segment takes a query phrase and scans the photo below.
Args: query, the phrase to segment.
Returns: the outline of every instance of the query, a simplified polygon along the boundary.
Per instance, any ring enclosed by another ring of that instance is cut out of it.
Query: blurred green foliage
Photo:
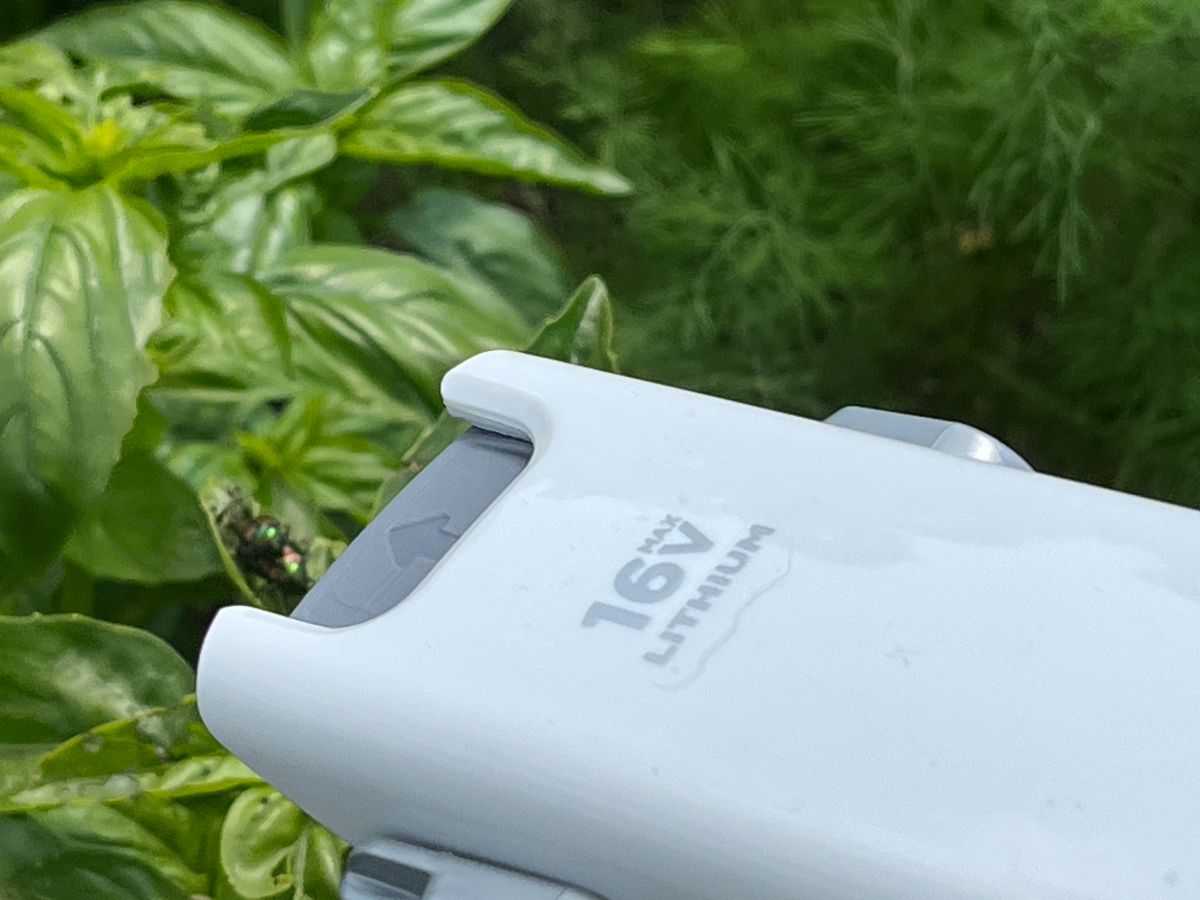
[[[624,304],[617,326],[624,363],[629,372],[815,417],[852,402],[960,419],[990,430],[1025,454],[1038,469],[1192,505],[1200,505],[1200,343],[1198,191],[1200,187],[1200,6],[1193,0],[992,0],[964,5],[907,0],[710,0],[701,4],[623,0],[600,13],[582,0],[524,0],[488,44],[463,64],[565,131],[638,184],[630,203],[605,208],[552,197],[548,218],[576,267],[603,272]]]

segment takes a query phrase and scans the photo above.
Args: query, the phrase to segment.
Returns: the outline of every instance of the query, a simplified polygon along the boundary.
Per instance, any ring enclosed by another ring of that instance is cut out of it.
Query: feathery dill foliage
[[[626,0],[602,16],[585,0],[526,0],[509,32],[505,90],[549,117],[634,181],[640,191],[620,212],[564,197],[554,201],[550,219],[579,267],[605,272],[626,303],[621,332],[626,365],[635,373],[813,416],[853,401],[965,419],[1011,441],[1040,468],[1200,505],[1200,5],[1194,0],[1013,0],[958,4],[900,0],[729,0],[693,6]]]

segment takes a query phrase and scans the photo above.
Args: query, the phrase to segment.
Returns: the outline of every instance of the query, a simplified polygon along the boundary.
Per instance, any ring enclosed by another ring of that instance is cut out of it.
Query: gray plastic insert
[[[328,627],[342,627],[368,621],[398,604],[411,593],[473,523],[523,470],[534,449],[529,442],[472,427],[433,459],[362,531],[294,610],[292,618]]]
[[[564,885],[451,854],[392,840],[381,840],[371,842],[353,851],[349,857],[340,890],[341,900],[600,900],[594,896]]]
[[[849,406],[839,410],[824,421],[828,424],[926,447],[951,455],[1025,471],[1032,471],[1031,466],[1018,454],[1005,444],[983,431],[961,423],[877,409]]]

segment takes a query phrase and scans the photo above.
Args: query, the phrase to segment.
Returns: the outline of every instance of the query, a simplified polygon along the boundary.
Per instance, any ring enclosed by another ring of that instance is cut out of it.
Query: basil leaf
[[[149,181],[163,174],[178,174],[201,168],[220,161],[258,154],[284,142],[304,137],[303,133],[283,129],[259,133],[248,133],[224,140],[211,140],[182,127],[149,136],[110,158],[98,161],[110,183],[139,182]]]
[[[0,799],[0,816],[48,811],[66,806],[91,805],[144,798],[176,800],[237,791],[248,786],[261,784],[261,780],[242,763],[225,751],[219,749],[210,754],[193,756],[144,771],[129,771],[116,770],[92,776],[76,774],[55,780],[42,780],[37,784],[15,792],[6,799]],[[85,739],[99,741],[104,738],[90,733]]]
[[[338,900],[338,884],[346,845],[312,820],[278,792],[266,786],[247,790],[232,804],[221,830],[220,856],[223,873],[237,896],[262,900],[279,897],[289,900]]]
[[[292,344],[282,300],[248,276],[206,271],[179,277],[165,297],[169,320],[155,335],[149,347],[162,375],[146,392],[150,402],[170,423],[173,436],[218,438],[236,429],[251,411],[272,400],[292,395],[291,364]]]
[[[323,394],[297,398],[279,419],[262,433],[244,433],[238,437],[249,461],[259,473],[260,491],[272,509],[281,509],[283,496],[290,496],[314,511],[340,513],[362,524],[367,521],[378,485],[399,462],[399,453],[391,447],[403,446],[413,438],[412,423],[398,422],[391,416],[371,416],[335,403]],[[392,440],[371,438],[371,430],[384,427],[396,432]]]
[[[220,822],[235,792],[262,782],[220,747],[196,716],[191,669],[170,647],[148,633],[78,616],[0,618],[0,896],[17,900],[44,900],[48,897],[176,898],[213,893],[218,867],[214,844]]]
[[[191,669],[170,647],[150,633],[75,615],[36,617],[0,617],[0,758],[11,758],[21,752],[41,752],[90,729],[113,720],[129,718],[149,709],[174,705],[194,688]]]
[[[545,322],[528,347],[528,352],[606,371],[617,371],[618,363],[613,347],[613,319],[612,304],[605,284],[598,276],[590,276],[575,291],[558,314]]]
[[[422,164],[576,188],[595,194],[626,194],[631,188],[622,177],[581,157],[562,140],[523,117],[521,113],[498,98],[466,82],[451,80],[429,80],[401,83],[384,92],[361,112],[356,122],[342,134],[342,151],[346,154],[372,160],[406,164]]]
[[[105,181],[111,184],[150,180],[164,173],[181,173],[227,159],[256,154],[302,134],[309,125],[297,117],[293,125],[281,120],[276,130],[213,139],[200,124],[151,105],[134,105],[129,95],[119,95],[100,104],[94,112],[96,121],[85,130],[62,106],[33,92],[0,86],[0,163],[33,184],[82,185]]]
[[[315,83],[325,89],[346,89],[376,84],[384,77],[388,62],[390,20],[396,5],[395,0],[325,0],[310,17],[307,29],[306,63]]]
[[[97,726],[68,740],[37,758],[25,783],[13,782],[0,798],[0,816],[40,812],[68,805],[117,804],[138,799],[179,800],[226,793],[261,783],[261,779],[217,744],[201,723],[196,712],[195,698],[187,695],[173,706],[153,709]]]
[[[102,496],[74,533],[66,548],[66,557],[91,573],[94,577],[147,584],[198,579],[220,571],[220,562],[209,538],[208,529],[196,496],[188,486],[148,453],[138,451],[119,461]]]
[[[360,89],[334,92],[305,89],[297,89],[269,104],[254,111],[242,124],[245,129],[252,132],[285,129],[310,129],[319,126],[334,127],[360,107],[371,96],[368,91]],[[353,86],[362,82],[350,82]]]
[[[510,0],[330,0],[318,4],[307,0],[285,0],[283,8],[285,27],[294,50],[303,47],[303,59],[315,83],[325,89],[342,89],[381,82],[386,73],[402,78],[431,67],[464,50],[489,30],[512,4]]]
[[[109,721],[69,738],[40,757],[38,787],[74,778],[95,778],[120,773],[133,774],[171,765],[187,758],[208,757],[224,752],[198,719],[195,695],[183,694],[168,706],[146,709],[126,718]]]
[[[170,277],[163,229],[151,214],[103,186],[79,192],[17,191],[0,201],[0,587],[41,571],[63,542],[74,519],[99,495],[117,459],[121,440],[133,422],[138,393],[155,375],[142,349],[160,319],[162,297]]]
[[[260,275],[261,282],[285,301],[294,337],[294,362],[298,378],[308,383],[337,387],[344,396],[363,399],[377,396],[407,410],[409,419],[425,420],[440,404],[438,386],[445,371],[463,358],[486,349],[521,344],[526,328],[514,311],[491,294],[473,291],[471,285],[415,257],[362,247],[314,246],[293,249]]]
[[[557,310],[570,288],[567,275],[555,248],[528,217],[505,205],[486,202],[466,193],[438,188],[429,188],[416,193],[410,201],[392,213],[387,220],[388,230],[406,244],[432,260],[460,274],[476,278],[527,315],[539,320]]]
[[[270,264],[285,250],[308,242],[316,195],[310,184],[294,184],[299,179],[329,164],[337,154],[336,140],[328,133],[291,138],[272,147],[265,154],[262,167],[222,184],[208,195],[193,201],[192,207],[175,211],[174,230],[178,232],[173,248],[175,261],[184,269],[206,269],[230,272],[249,272]]]
[[[54,47],[30,41],[0,46],[0,85],[12,87],[31,87],[45,83],[59,85],[72,77],[71,66],[64,54]]]
[[[164,304],[171,318],[154,336],[149,348],[163,376],[148,390],[154,402],[182,386],[224,385],[236,391],[253,391],[264,397],[281,396],[289,392],[292,346],[283,301],[248,276],[218,272],[201,272],[179,277],[171,286]]]
[[[280,0],[279,16],[288,47],[294,58],[301,59],[310,36],[314,16],[323,4],[323,0]]]
[[[157,835],[156,831],[116,809],[105,806],[63,807],[22,817],[0,817],[0,895],[9,900],[46,900],[50,898],[88,898],[92,900],[183,900],[207,890],[210,878],[191,869],[180,853]]]
[[[299,79],[278,39],[249,19],[214,4],[167,0],[150,1],[96,9],[59,22],[40,33],[38,39],[92,62],[104,63],[115,79],[152,85],[178,98],[205,101],[224,114],[241,116],[289,91]]]
[[[79,123],[60,106],[31,91],[0,87],[0,153],[15,162],[44,170],[54,176],[69,176],[83,154],[83,136]]]
[[[392,17],[390,67],[394,75],[405,76],[427,69],[464,50],[490,29],[508,9],[513,0],[400,0]]]

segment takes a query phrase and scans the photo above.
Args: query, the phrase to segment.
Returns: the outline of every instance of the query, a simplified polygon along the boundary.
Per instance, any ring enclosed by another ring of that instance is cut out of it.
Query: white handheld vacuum
[[[347,900],[732,900],[1178,900],[1200,896],[1200,513],[1034,473],[1006,446],[966,426],[852,408],[823,424],[510,352],[489,352],[457,366],[442,382],[447,408],[476,427],[432,462],[357,538],[289,618],[241,606],[220,611],[205,642],[199,665],[199,709],[212,732],[256,771],[353,846],[342,891]]]

